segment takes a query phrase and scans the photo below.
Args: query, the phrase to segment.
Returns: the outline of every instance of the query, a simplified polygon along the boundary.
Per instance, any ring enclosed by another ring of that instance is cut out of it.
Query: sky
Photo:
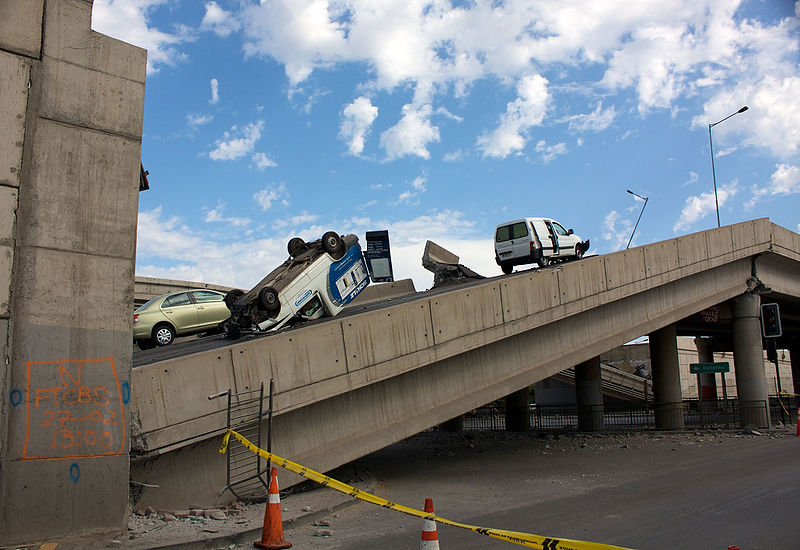
[[[388,230],[395,280],[412,278],[418,291],[431,288],[434,276],[420,265],[425,242],[431,240],[460,256],[460,262],[486,277],[502,273],[494,261],[493,236],[497,224],[524,216],[552,217],[592,243],[587,255],[605,253],[645,244],[717,227],[711,148],[712,143],[720,224],[727,225],[762,217],[800,233],[800,3],[784,0],[340,0],[94,0],[92,29],[148,50],[141,161],[149,174],[150,189],[139,194],[136,275],[212,283],[249,289],[288,257],[285,244],[295,235],[311,241],[329,230],[358,235],[364,247],[366,231]],[[744,106],[749,109],[715,125]]]

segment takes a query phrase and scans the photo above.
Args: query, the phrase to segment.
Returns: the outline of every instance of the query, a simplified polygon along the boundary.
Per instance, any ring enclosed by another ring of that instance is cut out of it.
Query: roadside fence
[[[766,418],[767,408],[772,423],[792,424],[794,419],[792,414],[800,405],[800,399],[796,396],[770,396],[769,401],[741,402],[736,398],[707,401],[689,399],[674,403],[636,402],[632,403],[614,402],[591,407],[579,407],[574,404],[533,404],[529,406],[531,431],[554,431],[577,430],[581,416],[602,414],[603,420],[602,429],[612,431],[631,429],[641,430],[656,429],[656,417],[660,415],[682,418],[684,427],[696,428],[743,428],[741,410],[746,410],[745,418]],[[506,426],[506,412],[503,406],[490,405],[478,408],[463,415],[462,430],[504,430]]]

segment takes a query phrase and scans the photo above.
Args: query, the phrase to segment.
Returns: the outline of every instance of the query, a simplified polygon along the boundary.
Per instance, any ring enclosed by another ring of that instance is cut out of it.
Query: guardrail
[[[740,407],[751,409],[764,409],[769,407],[772,422],[790,422],[792,411],[796,411],[800,403],[797,397],[785,397],[771,396],[768,404],[764,401],[740,403],[738,399],[732,398],[727,400],[705,401],[690,399],[675,403],[635,403],[607,404],[603,406],[581,408],[574,404],[530,405],[530,425],[532,431],[569,431],[578,429],[580,414],[603,412],[603,431],[613,431],[629,429],[648,430],[656,428],[655,416],[657,410],[669,409],[678,411],[682,414],[685,428],[742,428],[740,416]],[[488,406],[479,408],[463,416],[463,430],[505,430],[505,408],[501,406]],[[763,429],[768,426],[756,426]]]

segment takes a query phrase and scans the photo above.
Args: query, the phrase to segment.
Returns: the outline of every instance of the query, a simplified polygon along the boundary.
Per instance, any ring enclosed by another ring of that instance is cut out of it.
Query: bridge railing
[[[630,429],[643,430],[656,429],[656,410],[662,410],[664,404],[644,403],[615,403],[597,407],[580,408],[573,404],[554,404],[542,405],[534,404],[530,406],[530,425],[532,431],[569,431],[578,429],[580,413],[603,412],[603,430],[614,431]],[[679,411],[683,418],[684,428],[743,428],[740,415],[740,404],[738,399],[732,398],[727,400],[703,401],[688,399],[678,403],[668,404],[670,409]],[[476,409],[463,417],[463,430],[505,430],[505,408],[501,406],[488,406]],[[779,421],[786,425],[792,424],[795,420],[800,401],[797,397],[771,396],[768,402],[746,403],[745,407],[749,410],[757,408],[766,409],[768,405],[773,424]]]

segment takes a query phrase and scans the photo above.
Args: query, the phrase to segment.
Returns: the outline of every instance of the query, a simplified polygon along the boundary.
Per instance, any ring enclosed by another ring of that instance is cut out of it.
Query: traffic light
[[[777,303],[761,304],[761,317],[763,334],[765,338],[776,338],[782,336],[779,307]]]

